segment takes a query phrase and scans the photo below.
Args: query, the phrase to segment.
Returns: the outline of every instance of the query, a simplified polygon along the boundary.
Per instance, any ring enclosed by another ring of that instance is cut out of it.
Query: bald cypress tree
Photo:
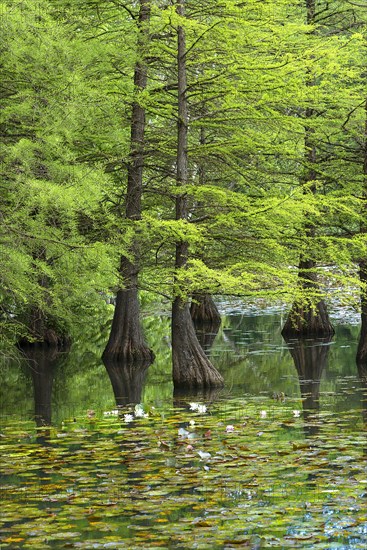
[[[330,322],[325,301],[317,296],[319,292],[319,283],[316,268],[317,262],[305,252],[301,254],[298,270],[298,280],[304,296],[301,303],[294,303],[282,331],[283,336],[289,337],[293,336],[310,337],[326,337],[334,334],[334,330]],[[315,108],[309,107],[304,112],[305,127],[304,150],[306,171],[302,183],[306,194],[310,193],[314,195],[317,193],[317,184],[318,174],[316,169],[318,161],[317,143],[313,123],[317,113]],[[316,11],[316,0],[306,0],[306,21],[311,29],[311,36],[314,35],[314,30]],[[305,235],[306,241],[312,241],[315,237],[317,229],[314,223],[307,221],[305,225]],[[315,77],[310,74],[306,74],[306,88],[311,91],[315,85]]]
[[[357,362],[359,366],[363,368],[365,373],[367,366],[367,261],[364,257],[359,263],[359,274],[362,287],[361,294],[361,327],[357,352]],[[361,232],[366,235],[367,231],[367,101],[366,99],[365,108],[365,125],[364,132],[363,155],[363,173],[364,179],[363,192],[362,215]]]
[[[109,339],[103,354],[105,358],[120,360],[127,362],[152,362],[154,355],[145,342],[140,319],[140,311],[138,290],[139,264],[139,242],[135,231],[129,249],[129,254],[121,257],[119,273],[121,278],[122,287],[117,292],[115,309]],[[150,0],[140,0],[139,5],[137,49],[137,59],[134,71],[134,78],[135,98],[132,105],[130,158],[128,162],[127,177],[127,186],[125,204],[125,218],[134,225],[141,220],[142,212],[141,205],[142,195],[144,160],[145,156],[144,145],[145,123],[145,109],[139,96],[146,88],[148,75],[148,67],[146,57],[147,42],[149,34],[150,6]]]
[[[177,286],[177,294],[174,299],[172,307],[172,345],[173,367],[173,380],[175,388],[211,387],[223,385],[223,378],[210,362],[202,349],[196,336],[187,299],[181,297],[179,286]],[[177,68],[178,82],[177,99],[178,103],[177,132],[177,173],[176,180],[178,191],[176,199],[176,220],[187,220],[188,216],[187,198],[184,193],[180,193],[180,187],[186,186],[188,182],[188,117],[186,59],[187,54],[184,23],[185,11],[185,0],[178,0],[176,10],[180,19],[177,29]],[[189,244],[184,239],[176,242],[175,270],[184,270],[188,262]]]

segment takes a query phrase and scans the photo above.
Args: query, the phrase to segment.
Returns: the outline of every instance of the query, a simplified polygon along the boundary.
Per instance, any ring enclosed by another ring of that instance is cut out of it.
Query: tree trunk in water
[[[47,319],[43,310],[37,307],[33,307],[30,313],[28,324],[28,335],[21,338],[18,342],[18,346],[21,348],[57,348],[59,349],[68,347],[70,345],[71,341],[70,337],[49,326],[49,320]]]
[[[123,361],[128,363],[154,361],[154,354],[146,345],[140,320],[140,309],[138,291],[139,259],[139,243],[135,237],[130,246],[132,260],[122,256],[120,266],[120,275],[126,287],[118,289],[113,320],[108,343],[102,357]],[[128,175],[125,214],[127,219],[137,222],[141,217],[142,180],[143,176],[144,158],[145,111],[138,99],[133,102],[131,121],[131,140],[130,161],[128,167]],[[137,46],[138,53],[144,61],[137,61],[134,74],[134,84],[136,92],[144,90],[147,84],[147,64],[143,49],[146,43],[148,26],[150,19],[150,0],[140,0],[138,27],[139,36]]]
[[[173,378],[175,387],[191,389],[200,388],[209,388],[223,385],[223,379],[219,372],[215,369],[208,359],[198,341],[191,318],[188,303],[184,303],[180,298],[176,298],[173,303],[172,312],[172,344],[173,366]]]
[[[360,280],[364,288],[361,293],[361,328],[357,352],[357,362],[359,369],[361,369],[365,372],[367,372],[367,260],[362,259],[359,264],[359,272]],[[367,99],[365,105],[365,119],[364,142],[364,150],[363,167],[364,183],[363,198],[364,200],[362,213],[363,217],[361,225],[361,233],[366,234],[367,232],[367,153]]]
[[[219,313],[218,309],[211,295],[209,294],[202,294],[196,293],[192,295],[192,300],[190,308],[190,313],[192,318],[195,325],[199,326],[207,324],[214,327],[217,326],[219,327],[221,322],[221,317]]]
[[[223,378],[210,362],[206,356],[196,336],[190,313],[188,302],[176,295],[172,307],[172,345],[173,381],[175,389],[182,388],[214,387],[223,385]],[[187,185],[188,179],[188,157],[187,153],[188,137],[188,118],[185,33],[183,26],[178,26],[178,49],[177,54],[178,82],[177,165],[177,173],[176,180],[178,188]],[[188,261],[188,243],[180,240],[176,245],[175,270],[185,269]],[[176,220],[187,220],[188,215],[186,198],[184,194],[176,196]],[[184,17],[184,0],[178,0],[176,10],[179,16]]]
[[[137,284],[137,273],[134,265],[124,256],[121,260],[120,272],[125,273],[125,280],[128,280],[132,286],[129,288],[121,289],[117,292],[115,309],[108,343],[103,353],[103,359],[109,360],[120,361],[130,364],[133,363],[152,363],[154,359],[154,354],[146,345],[142,329],[140,317],[140,308]]]
[[[103,359],[107,359],[124,362],[129,364],[134,363],[152,363],[155,357],[153,352],[146,344],[141,324],[140,313],[140,307],[137,286],[118,290],[116,297],[116,302],[113,319],[108,342],[103,354]],[[129,261],[123,257],[121,263],[126,263]],[[133,279],[130,278],[130,284]]]
[[[190,314],[193,322],[196,335],[200,344],[207,356],[210,356],[210,351],[219,329],[221,322],[221,318],[217,307],[210,294],[202,294],[196,293],[193,294],[190,309]]]
[[[283,338],[300,338],[331,337],[335,332],[333,327],[330,322],[327,311],[326,305],[323,300],[319,300],[314,306],[294,303],[282,331]],[[300,284],[304,290],[317,291],[318,285],[316,273],[313,271],[315,267],[315,262],[308,260],[300,260],[299,273]]]

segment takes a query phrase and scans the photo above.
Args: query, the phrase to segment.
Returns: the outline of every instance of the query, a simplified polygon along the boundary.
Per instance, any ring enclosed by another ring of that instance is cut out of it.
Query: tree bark
[[[194,326],[195,332],[199,342],[205,353],[209,356],[211,348],[218,332],[221,322],[221,317],[217,307],[211,295],[195,293],[193,294],[190,309],[190,313]]]
[[[190,312],[199,341],[203,348],[207,349],[210,348],[218,331],[221,321],[221,317],[217,307],[211,295],[207,293],[196,292],[192,295],[192,299],[190,308]],[[203,162],[199,162],[198,166],[199,186],[203,186],[207,183],[206,170]],[[205,129],[201,126],[200,131],[200,146],[205,146],[207,142]],[[204,106],[201,113],[203,117],[206,112]],[[197,205],[200,209],[202,203],[198,202]],[[202,257],[205,255],[205,251],[199,256]]]
[[[28,323],[28,335],[20,339],[18,343],[19,348],[23,349],[28,348],[54,348],[61,349],[66,348],[71,344],[71,339],[68,335],[61,333],[61,331],[51,327],[50,322],[47,318],[44,311],[40,308],[35,306],[30,311]]]
[[[220,326],[221,321],[221,317],[217,307],[211,295],[209,294],[205,294],[193,293],[192,300],[190,308],[190,313],[193,320],[194,324],[199,326],[201,325]]]
[[[128,363],[154,361],[154,355],[145,342],[140,319],[140,310],[138,290],[139,262],[139,244],[137,238],[134,238],[130,246],[130,258],[125,256],[121,257],[119,272],[124,283],[124,288],[120,288],[117,293],[115,310],[108,342],[102,357],[123,361]],[[131,127],[131,140],[130,161],[128,167],[125,213],[126,219],[136,222],[141,219],[142,185],[144,162],[145,109],[140,103],[140,99],[136,98],[132,106]],[[134,85],[136,94],[143,91],[147,84],[147,64],[144,52],[148,39],[147,32],[150,16],[150,0],[140,0],[140,6],[138,24],[137,60],[134,73]]]
[[[213,387],[223,385],[223,379],[219,372],[215,369],[206,356],[197,339],[190,313],[188,302],[183,300],[179,295],[175,297],[172,307],[172,344],[173,382],[175,388],[186,388]],[[188,156],[187,152],[188,132],[187,80],[186,71],[186,48],[185,29],[179,24],[178,33],[177,66],[178,70],[178,112],[177,135],[177,171],[176,178],[177,188],[188,184]],[[188,259],[189,244],[180,240],[176,245],[175,270],[185,269]],[[176,199],[176,220],[186,220],[188,216],[187,201],[185,194],[179,194]],[[185,15],[184,0],[178,0],[176,8],[177,14],[182,17]]]
[[[359,276],[363,287],[361,293],[361,328],[357,352],[357,362],[358,366],[362,371],[367,372],[367,259],[362,259],[359,264]],[[365,105],[365,120],[364,145],[363,172],[364,176],[363,205],[363,210],[362,214],[363,218],[361,225],[361,233],[366,234],[367,232],[367,99]]]
[[[173,379],[175,388],[197,389],[198,388],[209,388],[223,385],[223,379],[220,374],[210,362],[204,352],[197,338],[190,314],[188,303],[184,303],[180,298],[176,298],[173,303],[172,312],[172,345],[173,367]]]
[[[330,322],[325,302],[320,299],[313,307],[308,304],[298,303],[294,303],[292,307],[282,331],[283,338],[300,338],[331,337],[335,332],[333,327]],[[315,266],[315,262],[311,260],[301,260],[299,266],[299,283],[305,292],[310,291],[317,291],[318,287],[317,275],[314,271]]]

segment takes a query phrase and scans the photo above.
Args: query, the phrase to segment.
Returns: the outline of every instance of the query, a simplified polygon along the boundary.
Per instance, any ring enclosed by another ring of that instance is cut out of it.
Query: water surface
[[[77,343],[65,354],[32,352],[18,362],[5,362],[1,368],[2,517],[1,526],[1,548],[204,548],[293,548],[362,549],[367,548],[366,381],[359,376],[355,361],[358,325],[339,323],[333,341],[284,342],[281,337],[282,313],[271,311],[227,311],[215,339],[201,335],[212,360],[225,377],[225,389],[210,394],[191,396],[174,395],[171,378],[168,318],[146,318],[149,339],[157,353],[156,363],[148,369],[131,369],[118,365],[104,365],[100,360],[105,335]]]

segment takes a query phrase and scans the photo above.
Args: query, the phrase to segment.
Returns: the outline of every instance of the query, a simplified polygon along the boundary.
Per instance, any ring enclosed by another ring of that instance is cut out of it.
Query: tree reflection
[[[22,349],[23,356],[27,359],[27,363],[32,380],[34,393],[35,415],[35,422],[38,427],[50,426],[52,417],[52,392],[53,384],[56,372],[64,356],[57,348],[50,348],[34,347],[30,346]]]
[[[118,361],[114,361],[104,358],[103,361],[110,379],[114,394],[117,407],[129,404],[136,404],[141,402],[141,396],[147,372],[150,362],[133,363],[129,363]]]
[[[198,323],[194,322],[194,326],[196,335],[198,340],[206,355],[209,356],[212,347],[215,339],[219,331],[220,323]]]
[[[315,436],[320,429],[315,421],[315,416],[318,412],[320,408],[320,385],[322,374],[326,366],[330,347],[331,338],[310,340],[308,339],[285,339],[290,353],[293,359],[298,376],[303,406],[303,415],[305,422],[305,436]]]
[[[177,388],[175,388],[173,393],[174,401],[174,407],[180,407],[187,408],[191,402],[201,402],[209,405],[217,400],[223,391],[223,388],[199,388],[195,389],[191,388],[188,390]]]
[[[364,363],[357,362],[357,367],[362,389],[362,396],[361,400],[362,410],[362,417],[365,431],[367,428],[367,369]],[[367,445],[364,448],[364,456],[367,457]]]

